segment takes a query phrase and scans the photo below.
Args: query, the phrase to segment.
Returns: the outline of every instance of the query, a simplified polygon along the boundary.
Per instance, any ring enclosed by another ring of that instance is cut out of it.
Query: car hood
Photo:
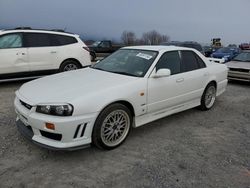
[[[236,68],[245,69],[249,69],[250,71],[250,62],[246,62],[236,61],[231,61],[225,64],[230,68]]]
[[[28,102],[32,105],[35,105],[43,103],[62,103],[69,102],[84,96],[94,95],[98,92],[99,93],[105,90],[108,90],[114,87],[120,86],[139,79],[139,78],[112,73],[90,68],[87,68],[79,70],[56,74],[51,76],[44,77],[27,83],[22,86],[16,93],[18,97]]]

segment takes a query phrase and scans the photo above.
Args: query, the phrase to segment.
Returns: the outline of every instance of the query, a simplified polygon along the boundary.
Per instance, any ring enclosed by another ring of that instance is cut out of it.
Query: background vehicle
[[[87,47],[90,49],[91,59],[91,61],[93,61],[98,57],[105,57],[109,55],[122,47],[124,46],[120,45],[117,44],[115,46],[110,40],[105,40],[101,41],[97,41]]]
[[[160,45],[172,46],[171,45],[175,46],[186,47],[195,49],[200,52],[204,54],[202,46],[198,43],[193,41],[189,41],[181,42],[177,41],[174,41],[170,42],[165,42]]]
[[[227,83],[227,67],[223,64],[212,63],[199,52],[195,49],[171,46],[136,46],[134,47],[126,47],[119,50],[91,67],[83,69],[50,76],[35,80],[25,84],[16,92],[15,107],[18,118],[17,124],[19,131],[25,135],[34,142],[45,147],[51,147],[55,149],[75,149],[93,143],[99,148],[110,149],[117,147],[124,142],[132,127],[137,127],[172,114],[198,106],[203,110],[208,110],[213,107],[217,96],[221,94],[225,91]],[[50,94],[44,96],[44,92]]]
[[[221,40],[220,38],[215,38],[211,39],[212,42],[211,47],[216,48],[214,49],[218,49],[222,47]]]
[[[244,52],[243,52],[238,55],[229,62],[225,65],[227,65],[229,69],[228,74],[228,79],[231,80],[249,81],[250,81],[250,51],[246,51]]]
[[[39,30],[35,30],[28,28],[18,28],[11,30],[5,30],[0,32],[0,81],[18,79],[31,78],[48,74],[76,69],[87,66],[91,64],[90,57],[87,47],[81,40],[78,35],[73,34],[60,31]]]
[[[211,55],[215,50],[210,46],[203,46],[203,50],[205,57],[210,57]]]
[[[239,45],[239,48],[242,50],[250,50],[250,43],[243,43]]]
[[[222,48],[221,48],[216,51],[210,55],[212,56],[210,57],[216,58],[220,58],[218,59],[224,58],[226,62],[229,61],[234,58],[234,57],[240,53],[240,49],[239,48],[235,48],[226,47]]]

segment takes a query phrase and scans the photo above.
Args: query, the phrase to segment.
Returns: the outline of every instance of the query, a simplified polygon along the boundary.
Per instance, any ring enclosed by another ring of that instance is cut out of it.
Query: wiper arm
[[[119,71],[108,71],[110,72],[124,75],[130,76],[137,77],[136,75],[130,73]]]

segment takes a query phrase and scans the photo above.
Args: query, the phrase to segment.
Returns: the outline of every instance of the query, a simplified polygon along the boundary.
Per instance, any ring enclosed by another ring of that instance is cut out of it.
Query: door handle
[[[49,53],[53,54],[57,53],[57,51],[52,51]]]
[[[185,81],[184,80],[184,78],[180,78],[175,81],[178,83]]]

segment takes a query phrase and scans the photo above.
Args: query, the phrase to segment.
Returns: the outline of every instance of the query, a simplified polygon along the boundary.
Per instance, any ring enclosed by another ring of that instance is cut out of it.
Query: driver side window
[[[179,52],[177,51],[169,51],[171,52],[167,52],[162,55],[156,66],[156,71],[158,71],[160,69],[170,69],[171,73],[171,75],[177,74],[181,72],[181,60],[179,54]]]

